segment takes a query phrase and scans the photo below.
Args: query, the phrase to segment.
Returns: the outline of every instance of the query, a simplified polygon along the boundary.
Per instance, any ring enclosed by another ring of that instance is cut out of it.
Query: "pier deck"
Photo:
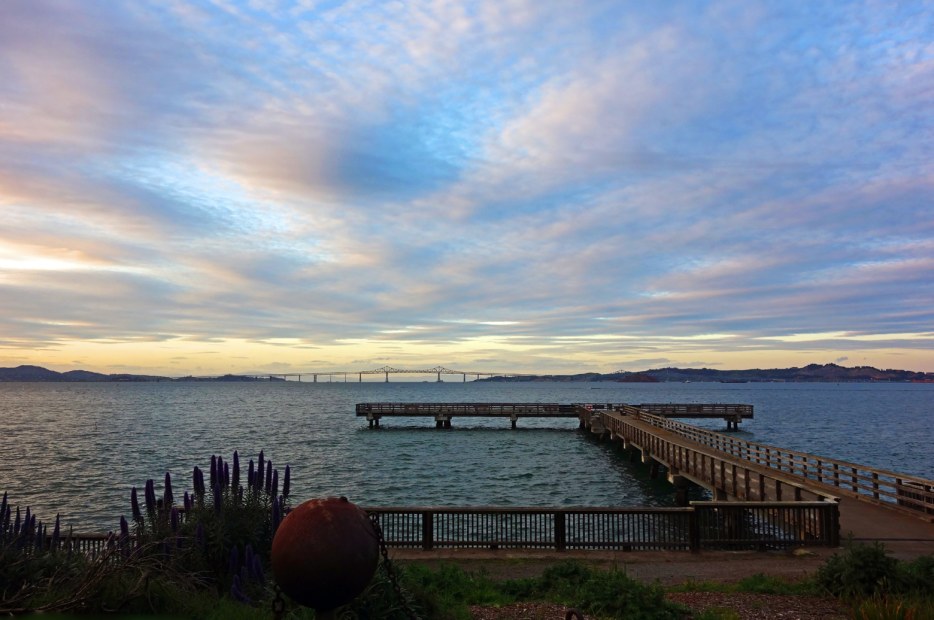
[[[452,417],[501,417],[510,419],[514,429],[518,419],[531,417],[548,418],[580,418],[582,411],[615,411],[628,406],[634,406],[652,414],[667,418],[726,419],[728,429],[736,429],[741,419],[753,419],[753,406],[746,404],[695,404],[651,403],[636,405],[605,403],[569,404],[547,403],[357,403],[355,415],[367,418],[370,428],[378,427],[381,417],[430,417],[434,419],[438,428],[450,428]]]

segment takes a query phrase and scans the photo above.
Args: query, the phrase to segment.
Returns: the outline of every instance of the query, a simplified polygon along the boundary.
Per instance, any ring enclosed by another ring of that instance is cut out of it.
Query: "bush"
[[[902,588],[898,561],[887,555],[884,547],[880,542],[869,545],[857,544],[850,542],[842,554],[835,554],[817,571],[816,578],[818,584],[834,596],[846,598],[868,598],[898,591]]]

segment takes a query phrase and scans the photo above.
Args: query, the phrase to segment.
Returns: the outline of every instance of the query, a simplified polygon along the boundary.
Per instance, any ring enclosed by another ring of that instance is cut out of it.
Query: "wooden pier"
[[[515,429],[519,418],[577,418],[582,421],[584,413],[596,411],[617,411],[624,407],[635,407],[658,416],[669,418],[725,419],[728,430],[737,430],[741,419],[753,419],[753,406],[746,404],[691,404],[651,403],[635,405],[604,403],[570,404],[545,403],[360,403],[356,405],[356,416],[367,418],[370,428],[378,428],[382,417],[429,417],[434,419],[437,428],[451,428],[452,417],[481,417],[508,418]]]

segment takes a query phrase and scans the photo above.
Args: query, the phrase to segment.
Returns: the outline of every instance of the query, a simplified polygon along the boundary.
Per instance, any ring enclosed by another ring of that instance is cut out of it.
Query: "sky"
[[[934,372],[934,4],[928,1],[627,2],[594,0],[392,1],[227,0],[2,0],[0,9],[0,367],[34,364],[54,369],[187,375],[444,367],[475,372],[573,373],[677,367],[777,368],[824,362]]]

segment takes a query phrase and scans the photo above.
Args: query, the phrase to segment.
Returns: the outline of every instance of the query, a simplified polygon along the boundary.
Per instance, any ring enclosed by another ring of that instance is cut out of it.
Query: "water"
[[[646,468],[629,465],[611,446],[576,432],[577,420],[519,419],[519,429],[510,431],[508,419],[453,419],[453,430],[434,430],[432,419],[383,419],[380,431],[371,430],[353,413],[356,402],[558,402],[562,403],[725,402],[754,404],[756,419],[743,422],[739,435],[750,440],[934,479],[934,386],[919,384],[735,384],[706,383],[620,384],[602,383],[307,383],[287,382],[202,383],[0,383],[0,492],[7,490],[14,505],[29,506],[48,522],[61,512],[63,522],[79,531],[114,530],[121,514],[129,514],[129,490],[154,477],[160,490],[165,471],[172,472],[176,495],[189,488],[192,466],[207,467],[211,454],[255,458],[261,448],[281,471],[289,463],[293,471],[293,500],[328,495],[345,495],[361,505],[645,506],[673,504],[672,489],[663,481],[648,480]],[[698,424],[721,431],[723,421],[704,421]]]

